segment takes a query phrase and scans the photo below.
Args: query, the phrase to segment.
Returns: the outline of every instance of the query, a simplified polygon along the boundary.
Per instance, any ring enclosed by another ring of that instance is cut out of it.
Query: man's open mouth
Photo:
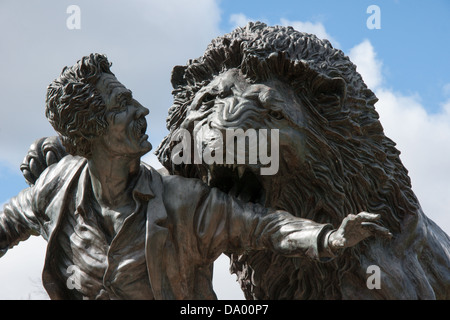
[[[134,128],[134,133],[137,139],[140,140],[145,135],[147,128],[147,122],[145,118],[146,117],[140,117],[136,122]]]

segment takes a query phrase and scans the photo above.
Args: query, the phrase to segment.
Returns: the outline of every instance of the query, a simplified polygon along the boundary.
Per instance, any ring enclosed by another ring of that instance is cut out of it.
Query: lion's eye
[[[232,91],[230,90],[226,90],[228,91],[223,91],[219,93],[218,97],[222,99],[227,97],[231,95]]]
[[[274,110],[270,110],[269,113],[270,116],[277,120],[279,120],[283,119],[283,115],[282,112]]]
[[[207,93],[203,95],[200,102],[200,110],[203,111],[207,110],[213,106],[215,102],[216,96],[210,93]]]
[[[215,95],[208,93],[206,93],[202,98],[202,103],[207,103],[215,100]]]

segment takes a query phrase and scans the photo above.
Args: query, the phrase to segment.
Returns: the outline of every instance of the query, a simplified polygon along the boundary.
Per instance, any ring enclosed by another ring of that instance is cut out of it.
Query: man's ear
[[[314,97],[320,100],[321,99],[325,98],[329,99],[335,96],[339,101],[341,107],[346,98],[347,89],[347,85],[344,79],[340,77],[329,78],[318,76],[313,80],[311,88]]]

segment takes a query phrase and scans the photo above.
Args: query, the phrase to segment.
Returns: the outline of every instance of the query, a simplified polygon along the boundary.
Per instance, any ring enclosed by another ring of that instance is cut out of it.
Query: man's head
[[[92,140],[92,146],[100,156],[115,157],[138,158],[152,149],[151,145],[147,140],[149,136],[145,134],[147,127],[147,123],[144,117],[150,112],[132,97],[132,92],[119,82],[115,76],[110,74],[105,74],[101,76],[96,85],[96,89],[101,95],[105,104],[106,114],[106,119],[108,126],[101,135]]]
[[[139,135],[136,139],[141,139],[147,126],[144,117],[149,112],[131,97],[131,92],[118,82],[114,75],[110,70],[111,65],[105,55],[97,54],[92,54],[84,57],[71,67],[65,67],[59,77],[48,86],[46,101],[46,116],[51,124],[60,136],[63,144],[70,154],[83,156],[89,158],[92,153],[92,144],[99,137],[109,133],[108,126],[115,123],[116,116],[111,118],[111,114],[116,114],[119,109],[128,110],[135,113],[129,116],[131,131],[139,131]],[[152,148],[146,145],[146,153]]]

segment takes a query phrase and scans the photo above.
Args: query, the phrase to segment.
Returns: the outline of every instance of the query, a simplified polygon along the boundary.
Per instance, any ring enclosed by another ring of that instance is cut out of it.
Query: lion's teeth
[[[211,171],[208,170],[208,172],[207,183],[210,184],[212,180],[212,175]]]
[[[245,167],[241,166],[238,167],[238,172],[239,178],[243,178],[242,177],[245,171]]]

